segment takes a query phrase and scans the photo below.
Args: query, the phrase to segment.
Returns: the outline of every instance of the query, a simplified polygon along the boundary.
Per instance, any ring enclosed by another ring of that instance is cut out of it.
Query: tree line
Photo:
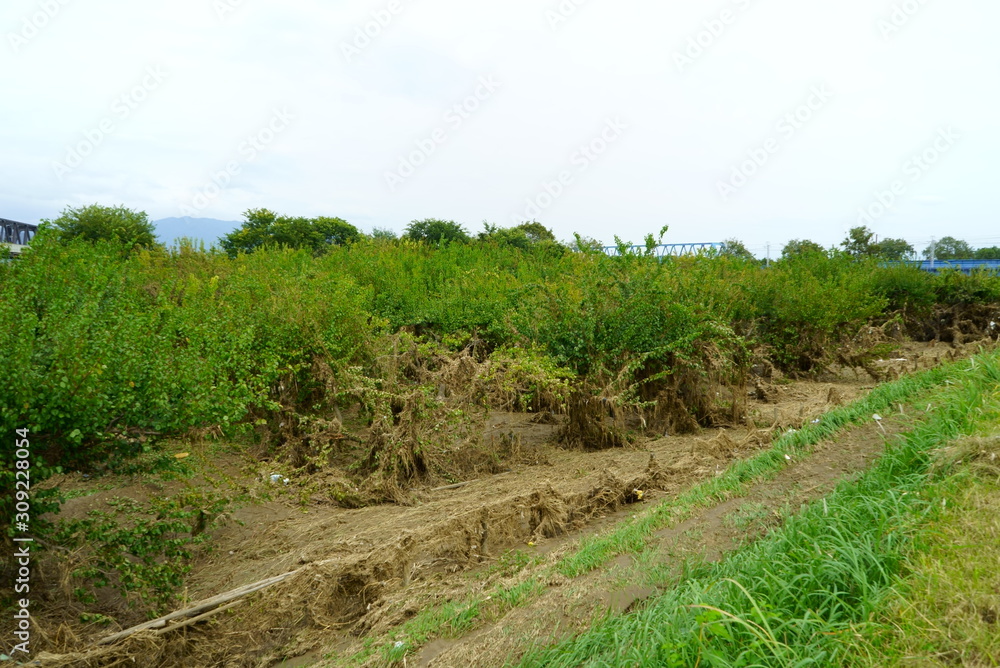
[[[433,244],[487,242],[522,248],[541,244],[561,249],[598,250],[604,245],[599,241],[576,235],[575,241],[568,244],[558,242],[552,230],[535,220],[506,228],[484,222],[484,230],[474,235],[458,222],[433,218],[411,221],[399,238],[392,230],[376,228],[368,235],[341,218],[324,216],[310,217],[280,215],[268,209],[258,208],[245,211],[243,225],[219,240],[220,246],[230,257],[271,246],[303,248],[320,255],[329,248],[355,242],[365,237],[389,241],[402,239]],[[124,207],[93,205],[78,207],[67,207],[57,219],[42,221],[44,227],[64,238],[82,238],[93,241],[115,239],[132,246],[158,247],[155,228],[146,213]],[[836,247],[828,249],[809,239],[793,239],[782,248],[781,260],[816,253],[829,255],[843,253],[858,258],[874,258],[889,261],[911,260],[916,254],[912,245],[903,239],[887,238],[879,240],[871,229],[862,226],[850,229],[846,238]],[[1000,246],[975,248],[963,240],[946,235],[922,251],[923,258],[943,260],[964,259],[992,260],[1000,258]],[[757,261],[755,257],[739,239],[727,239],[722,254]]]
[[[504,245],[525,248],[532,245],[545,244],[559,245],[553,232],[535,220],[506,228],[484,223],[485,230],[474,236],[462,225],[453,221],[432,218],[411,221],[399,238],[392,230],[376,228],[368,235],[341,218],[323,216],[311,217],[280,215],[266,208],[246,210],[241,227],[219,238],[219,246],[228,254],[250,253],[263,248],[280,246],[310,250],[319,255],[331,247],[353,243],[365,237],[383,240],[405,239],[433,244],[485,242],[490,241]],[[157,241],[155,227],[146,213],[121,206],[105,206],[94,204],[80,207],[67,207],[58,218],[42,220],[41,228],[58,237],[68,240],[78,238],[90,241],[116,240],[130,247],[137,246],[148,248],[163,246]],[[586,240],[587,245],[596,246],[598,242]]]

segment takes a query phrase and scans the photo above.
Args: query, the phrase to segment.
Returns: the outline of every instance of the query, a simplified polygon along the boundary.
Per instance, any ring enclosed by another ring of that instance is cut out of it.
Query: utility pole
[[[766,266],[769,267],[770,265],[770,244],[771,243],[767,242],[766,247]]]
[[[936,239],[933,236],[931,240],[930,251],[930,269],[933,270],[935,265]]]

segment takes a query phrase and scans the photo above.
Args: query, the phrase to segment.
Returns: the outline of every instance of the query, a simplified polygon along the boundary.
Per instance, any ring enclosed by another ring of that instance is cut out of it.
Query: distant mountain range
[[[240,227],[243,223],[239,221],[228,221],[208,218],[173,217],[152,221],[159,240],[169,246],[174,245],[181,238],[187,237],[196,241],[203,241],[206,247],[218,243],[219,238]]]

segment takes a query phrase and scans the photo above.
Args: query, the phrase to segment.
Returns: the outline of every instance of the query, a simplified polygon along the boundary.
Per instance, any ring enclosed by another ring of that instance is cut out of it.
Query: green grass
[[[500,556],[495,563],[485,570],[477,575],[478,578],[484,580],[497,575],[504,577],[510,577],[520,572],[526,568],[535,566],[542,562],[543,557],[536,555],[532,555],[522,550],[509,550]]]
[[[852,652],[852,663],[865,667],[904,666],[1000,665],[1000,499],[1000,432],[994,427],[992,438],[963,440],[949,455],[957,470],[942,486],[940,517],[925,530],[929,548],[912,556],[907,563],[908,576],[890,592],[873,624],[866,629],[865,638]]]
[[[483,598],[476,598],[466,601],[453,601],[423,610],[389,634],[387,642],[370,644],[363,650],[349,658],[351,664],[361,664],[377,652],[386,665],[390,665],[415,651],[433,638],[455,638],[460,637],[484,621],[498,618],[508,611],[529,601],[544,589],[544,584],[536,579],[530,579],[509,587],[496,587]]]
[[[746,530],[761,524],[772,514],[763,503],[757,502],[750,502],[742,505],[739,509],[728,515],[723,520],[723,524],[731,528],[742,530]]]
[[[933,395],[934,410],[900,442],[890,446],[876,465],[857,481],[842,483],[831,495],[787,520],[784,527],[717,564],[696,566],[683,583],[650,601],[646,607],[631,614],[606,617],[579,636],[551,647],[532,650],[519,664],[523,666],[837,666],[856,654],[858,634],[869,628],[903,573],[908,557],[925,545],[927,525],[942,516],[940,489],[929,470],[930,453],[956,437],[973,432],[981,424],[995,418],[1000,405],[1000,362],[994,353],[924,376],[947,384]],[[899,386],[888,385],[839,416],[842,420],[896,393]]]

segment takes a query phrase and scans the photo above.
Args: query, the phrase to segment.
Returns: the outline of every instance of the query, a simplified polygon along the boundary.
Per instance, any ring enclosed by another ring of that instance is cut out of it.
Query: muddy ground
[[[780,523],[781,512],[799,508],[802,504],[824,497],[845,477],[862,471],[877,457],[887,439],[896,435],[908,421],[903,415],[886,418],[881,428],[871,424],[849,430],[832,441],[822,443],[807,459],[792,464],[772,480],[752,487],[747,493],[714,506],[677,525],[657,532],[643,555],[622,555],[608,567],[568,581],[554,581],[542,596],[527,607],[513,609],[501,619],[459,639],[439,640],[425,646],[411,666],[500,666],[519,657],[534,642],[549,642],[587,630],[594,617],[608,610],[619,613],[632,610],[650,596],[682,576],[681,565],[691,561],[714,561]],[[648,568],[651,561],[656,563],[655,569]]]
[[[95,641],[141,619],[119,618],[119,626],[74,625],[56,610],[43,611],[38,621],[62,658],[51,657],[50,665],[116,665],[116,661],[145,656],[149,665],[334,665],[327,659],[359,650],[367,637],[379,637],[426,607],[533,576],[585,535],[601,531],[640,509],[720,473],[734,460],[753,455],[786,430],[800,426],[872,389],[874,382],[865,371],[842,370],[816,380],[757,383],[751,390],[751,418],[746,426],[641,441],[628,448],[593,451],[563,449],[553,441],[561,422],[526,414],[493,413],[486,427],[494,441],[512,445],[510,470],[480,477],[460,486],[442,485],[415,490],[412,505],[380,505],[350,510],[324,496],[322,480],[271,483],[266,468],[247,466],[238,454],[203,450],[200,456],[213,458],[217,477],[272,498],[238,508],[211,532],[211,550],[198,554],[186,583],[185,600],[196,601],[282,573],[298,572],[208,622],[156,637],[146,632],[96,652],[87,650]],[[825,495],[845,475],[861,470],[878,454],[886,437],[906,424],[904,415],[887,421],[888,435],[871,426],[853,429],[740,498],[727,501],[659,534],[656,541],[659,580],[679,556],[714,559],[770,527],[780,510]],[[407,665],[448,666],[501,665],[534,641],[545,641],[583,629],[600,610],[627,610],[655,591],[654,584],[637,577],[634,557],[620,557],[612,566],[566,582],[554,580],[532,604],[514,609],[461,638],[429,642]],[[179,482],[163,484],[122,479],[102,482],[104,489],[68,500],[62,513],[79,517],[114,496],[142,499],[171,492]],[[944,344],[907,344],[890,359],[876,363],[892,377],[976,351]],[[494,566],[515,548],[531,558],[533,566],[508,577]],[[77,477],[60,481],[65,490],[85,489],[92,484]]]

